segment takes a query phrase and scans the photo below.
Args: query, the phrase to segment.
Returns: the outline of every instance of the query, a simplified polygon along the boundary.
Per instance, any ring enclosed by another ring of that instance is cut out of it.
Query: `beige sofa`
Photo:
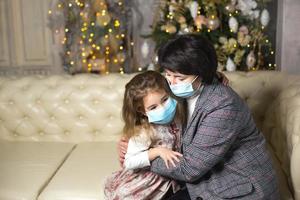
[[[117,159],[116,142],[120,136],[123,124],[120,117],[124,86],[133,75],[110,74],[101,76],[91,75],[8,78],[0,77],[0,200],[103,200],[103,181],[107,175],[120,168]],[[293,199],[300,200],[300,173],[298,169],[300,164],[300,76],[292,76],[277,72],[260,72],[246,73],[237,72],[225,74],[229,77],[231,85],[249,105],[257,123],[267,138],[280,178],[280,182],[282,199]]]

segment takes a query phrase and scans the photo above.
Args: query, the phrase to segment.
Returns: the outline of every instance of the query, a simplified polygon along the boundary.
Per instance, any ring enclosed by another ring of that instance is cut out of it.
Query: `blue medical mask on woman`
[[[177,101],[174,99],[170,97],[168,99],[162,107],[146,112],[147,117],[148,115],[148,120],[150,123],[159,124],[169,124],[174,118],[176,111]]]
[[[172,85],[170,85],[170,88],[174,95],[182,98],[186,98],[190,97],[194,94],[196,90],[194,90],[192,85],[194,81],[199,77],[197,75],[194,80],[192,82],[186,83],[185,82]]]

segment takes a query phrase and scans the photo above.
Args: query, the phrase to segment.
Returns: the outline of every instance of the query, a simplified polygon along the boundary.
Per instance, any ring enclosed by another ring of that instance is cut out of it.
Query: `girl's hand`
[[[169,169],[169,163],[171,163],[175,168],[176,166],[174,161],[175,161],[179,162],[179,158],[182,157],[182,154],[178,153],[180,152],[172,151],[172,150],[167,148],[159,147],[158,149],[158,153],[160,157],[164,160],[165,163],[167,168]]]
[[[217,71],[217,73],[216,73],[218,78],[220,82],[222,82],[223,85],[228,86],[229,84],[229,79],[222,73]]]

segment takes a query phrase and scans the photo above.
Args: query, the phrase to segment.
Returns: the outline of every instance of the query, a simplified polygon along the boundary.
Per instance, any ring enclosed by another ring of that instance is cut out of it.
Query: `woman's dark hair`
[[[167,69],[174,72],[178,72],[182,74],[189,75],[197,75],[201,77],[203,82],[209,84],[212,82],[216,74],[217,66],[218,65],[216,52],[212,44],[205,38],[199,35],[193,34],[188,34],[184,35],[180,35],[175,38],[170,40],[160,47],[158,51],[158,65],[163,69]]]

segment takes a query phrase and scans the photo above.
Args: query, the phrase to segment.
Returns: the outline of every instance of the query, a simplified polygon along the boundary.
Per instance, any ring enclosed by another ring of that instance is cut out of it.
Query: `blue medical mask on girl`
[[[170,88],[174,95],[182,98],[187,98],[193,96],[196,90],[194,90],[192,85],[194,81],[199,77],[197,76],[191,81],[193,82],[189,82],[185,83],[185,82],[172,85],[169,84]]]
[[[150,123],[159,124],[169,124],[174,119],[176,111],[177,101],[174,99],[170,97],[168,99],[162,107],[146,112],[147,117],[148,115],[148,120]]]

